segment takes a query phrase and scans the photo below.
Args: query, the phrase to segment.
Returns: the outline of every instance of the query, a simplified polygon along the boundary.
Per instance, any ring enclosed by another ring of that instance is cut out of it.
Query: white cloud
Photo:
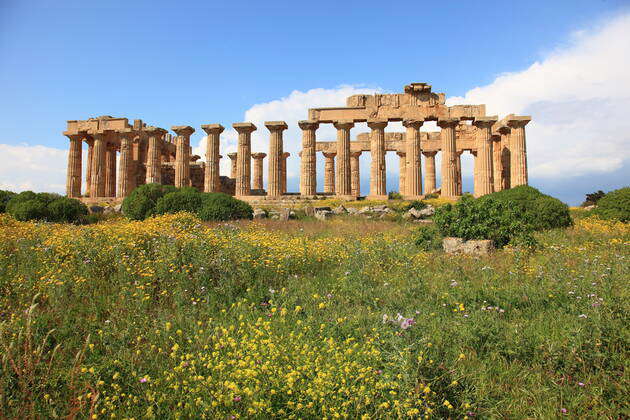
[[[630,119],[627,115],[630,105],[630,15],[625,14],[596,27],[574,33],[571,37],[569,45],[557,50],[539,62],[522,71],[499,75],[490,85],[473,88],[462,97],[449,98],[448,103],[486,103],[488,115],[497,114],[501,116],[510,113],[532,115],[532,121],[527,127],[528,160],[530,177],[545,178],[568,178],[585,174],[609,172],[621,168],[630,157]]]
[[[22,144],[16,145],[0,144],[0,189],[19,191],[29,190],[64,193],[65,189],[67,150],[52,148],[40,145],[34,145]]]

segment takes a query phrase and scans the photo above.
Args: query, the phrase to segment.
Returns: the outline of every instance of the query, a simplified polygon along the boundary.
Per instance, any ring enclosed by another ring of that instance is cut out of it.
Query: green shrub
[[[422,201],[416,200],[414,200],[402,206],[402,211],[405,212],[413,208],[417,210],[421,210],[428,206],[427,205],[427,204]]]
[[[86,206],[78,200],[60,196],[59,194],[45,193],[35,193],[31,191],[26,191],[18,194],[13,195],[6,205],[6,211],[16,219],[21,221],[34,220],[40,220],[52,222],[64,222],[73,223],[80,222],[87,215],[88,211]]]
[[[198,216],[205,221],[221,221],[239,219],[251,219],[253,216],[253,210],[251,206],[244,201],[238,200],[231,196],[223,193],[210,193],[206,194],[203,194],[203,204],[198,213]]]
[[[439,231],[437,227],[433,224],[425,226],[421,226],[416,232],[415,241],[415,245],[421,249],[425,251],[429,251],[441,249],[441,236]]]
[[[486,200],[495,200],[504,203],[513,208],[516,212],[521,213],[521,218],[527,222],[534,230],[539,231],[555,228],[570,227],[573,223],[569,211],[568,206],[557,199],[542,193],[537,189],[527,185],[523,185],[484,196],[480,198],[481,201]]]
[[[399,200],[403,198],[401,194],[393,191],[388,193],[388,199],[393,200]]]
[[[47,220],[55,222],[60,222],[73,223],[82,220],[88,214],[88,210],[86,206],[78,200],[65,197],[60,197],[49,203],[47,207],[48,211]]]
[[[492,239],[496,247],[501,247],[513,241],[532,242],[533,238],[522,241],[521,237],[531,237],[532,227],[517,207],[506,202],[490,198],[480,199],[475,199],[469,196],[464,196],[457,204],[448,204],[437,209],[433,219],[438,229],[443,236],[461,237],[465,240],[478,239]]]
[[[30,200],[22,200],[11,204],[9,213],[17,220],[21,221],[36,220],[45,220],[47,213],[47,207],[45,202],[35,199]]]
[[[198,213],[202,206],[204,201],[204,194],[193,188],[185,188],[178,191],[171,192],[158,199],[155,209],[156,214],[174,213],[183,212]]]
[[[6,210],[6,205],[10,199],[14,196],[15,196],[15,193],[10,191],[0,190],[0,213],[4,213]]]
[[[425,199],[435,199],[439,198],[439,194],[435,193],[429,193],[424,196]]]
[[[605,219],[612,219],[624,222],[630,221],[630,187],[626,187],[609,192],[597,202],[597,208],[593,210],[593,213],[599,217]]]
[[[585,201],[581,204],[581,207],[585,207],[597,204],[599,200],[605,196],[605,194],[601,189],[597,191],[586,195]]]
[[[157,202],[160,198],[169,193],[179,191],[176,187],[167,185],[153,184],[145,184],[134,189],[129,196],[125,198],[122,204],[122,211],[125,216],[133,220],[143,220],[148,217],[155,214]]]

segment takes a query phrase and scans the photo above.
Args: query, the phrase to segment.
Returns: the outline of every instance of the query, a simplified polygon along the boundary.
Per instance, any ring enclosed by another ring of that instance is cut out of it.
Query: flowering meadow
[[[630,225],[578,216],[574,227],[537,234],[538,249],[505,248],[487,257],[453,256],[438,251],[424,252],[415,245],[416,224],[339,217],[329,222],[306,220],[204,224],[190,214],[160,216],[139,223],[116,219],[86,226],[21,222],[0,214],[0,418],[207,418],[211,419],[270,418],[627,418],[629,388]]]

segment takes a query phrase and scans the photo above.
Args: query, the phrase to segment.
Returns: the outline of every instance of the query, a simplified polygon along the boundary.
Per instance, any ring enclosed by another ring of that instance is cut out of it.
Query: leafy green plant
[[[418,200],[414,200],[402,206],[402,211],[405,212],[411,209],[412,208],[417,210],[421,210],[428,206],[425,202]]]
[[[6,210],[6,205],[8,202],[15,194],[14,192],[4,190],[0,190],[0,213],[4,213]]]
[[[437,250],[441,249],[441,240],[442,238],[438,229],[434,224],[430,224],[432,225],[421,226],[416,232],[414,244],[424,251],[428,251]]]
[[[598,202],[597,209],[593,210],[594,214],[601,218],[618,220],[624,222],[630,221],[630,187],[626,187],[609,192],[602,198]]]
[[[251,219],[253,216],[253,210],[251,206],[244,201],[238,200],[231,196],[223,193],[207,193],[209,194],[204,194],[202,207],[199,209],[198,216],[205,221],[221,221],[239,219]]]
[[[198,213],[204,202],[204,194],[193,188],[184,188],[178,191],[171,192],[161,197],[157,201],[155,211],[156,214],[176,213],[184,211],[192,213]]]
[[[133,220],[143,220],[146,218],[155,214],[157,202],[160,198],[169,193],[177,191],[177,188],[173,186],[156,184],[145,184],[134,189],[129,196],[125,198],[122,204],[122,211],[125,216]]]
[[[52,222],[63,222],[72,223],[81,222],[88,212],[87,207],[78,200],[60,196],[59,194],[43,193],[35,193],[31,191],[27,191],[13,195],[6,205],[6,211],[16,219],[21,221],[34,220],[40,220]]]
[[[604,197],[607,194],[602,191],[603,190],[598,190],[598,191],[588,194],[586,194],[586,198],[584,202],[581,205],[581,207],[585,207],[593,205],[596,205],[600,199]]]
[[[397,192],[393,191],[392,191],[388,193],[388,199],[393,200],[399,200],[403,198],[401,194]]]

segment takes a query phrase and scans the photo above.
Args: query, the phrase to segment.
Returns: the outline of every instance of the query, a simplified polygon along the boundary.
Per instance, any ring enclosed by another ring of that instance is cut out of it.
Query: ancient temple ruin
[[[430,85],[423,83],[411,83],[399,94],[355,95],[347,98],[347,107],[315,108],[309,110],[307,119],[298,123],[303,132],[299,194],[287,192],[287,160],[290,154],[283,151],[283,133],[288,127],[285,121],[264,122],[270,137],[268,153],[251,151],[251,133],[258,128],[250,122],[233,123],[233,128],[238,132],[238,152],[227,154],[232,163],[229,177],[219,175],[220,149],[220,134],[225,130],[221,124],[201,125],[207,136],[205,161],[191,154],[190,137],[195,130],[189,126],[173,126],[174,137],[164,129],[147,125],[139,119],[131,123],[126,118],[103,117],[68,121],[66,135],[70,141],[67,178],[67,196],[72,197],[87,197],[91,200],[124,198],[138,185],[153,183],[194,187],[206,192],[225,192],[246,200],[254,199],[313,198],[318,196],[335,195],[345,199],[361,197],[359,156],[365,151],[371,154],[369,198],[387,199],[385,152],[396,152],[399,157],[399,192],[407,199],[418,199],[430,193],[437,193],[452,199],[462,194],[461,154],[469,151],[474,157],[474,196],[480,196],[527,183],[527,162],[525,142],[525,125],[532,119],[528,116],[508,115],[501,119],[485,115],[485,105],[445,105],[445,93],[433,93]],[[337,131],[337,140],[317,141],[316,130],[323,124],[333,124]],[[316,162],[318,151],[325,157],[324,188],[318,192]],[[88,145],[85,194],[82,194],[82,161],[83,141]],[[351,141],[350,131],[354,124],[366,122],[371,131],[359,134]],[[402,121],[405,132],[385,132],[388,122]],[[425,121],[436,121],[440,131],[426,132],[420,130]],[[435,156],[441,154],[441,186],[437,187]],[[267,189],[263,188],[263,160],[268,157]],[[424,155],[424,178],[421,162]]]

